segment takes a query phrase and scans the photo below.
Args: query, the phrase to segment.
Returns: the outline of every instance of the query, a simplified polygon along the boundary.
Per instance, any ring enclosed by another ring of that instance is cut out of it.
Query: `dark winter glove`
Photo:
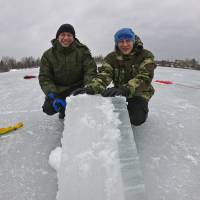
[[[105,97],[110,97],[119,96],[123,96],[128,97],[129,93],[129,89],[125,87],[114,87],[106,89],[103,93],[102,91],[102,96]]]
[[[70,94],[74,96],[81,94],[88,94],[92,95],[95,94],[93,90],[91,88],[87,87],[83,88],[79,88],[75,90]]]
[[[66,108],[66,101],[62,99],[58,98],[57,98],[53,101],[52,106],[56,113],[57,112],[58,112]]]

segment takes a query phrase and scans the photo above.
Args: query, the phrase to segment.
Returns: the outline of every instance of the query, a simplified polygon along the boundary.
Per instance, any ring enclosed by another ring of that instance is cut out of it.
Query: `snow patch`
[[[189,160],[196,166],[198,165],[198,160],[196,160],[192,155],[188,155],[184,157]]]
[[[52,151],[51,152],[49,156],[49,162],[50,166],[58,172],[59,168],[60,168],[61,158],[62,149],[61,147],[57,147]]]

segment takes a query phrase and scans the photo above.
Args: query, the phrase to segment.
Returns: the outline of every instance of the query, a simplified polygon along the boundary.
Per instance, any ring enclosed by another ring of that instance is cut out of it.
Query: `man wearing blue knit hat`
[[[115,46],[115,51],[111,52],[105,57],[104,62],[100,70],[96,79],[93,79],[91,86],[94,90],[98,90],[98,92],[102,92],[103,97],[124,96],[127,98],[128,106],[127,106],[129,113],[131,123],[136,126],[141,124],[145,122],[147,118],[149,109],[148,108],[148,103],[150,99],[154,94],[154,90],[151,84],[153,78],[154,72],[155,67],[156,67],[153,54],[149,51],[143,48],[143,44],[138,36],[134,32],[131,28],[122,28],[116,32],[114,36]],[[112,80],[115,86],[111,88],[105,88]]]
[[[143,48],[143,44],[138,36],[134,32],[131,28],[122,28],[116,32],[114,36],[115,46],[115,50],[107,55],[104,60],[102,67],[99,68],[99,72],[95,78],[86,86],[93,90],[93,94],[101,93],[105,97],[121,96],[125,96],[127,100],[128,104],[127,106],[129,113],[130,120],[133,125],[137,126],[145,122],[147,118],[149,109],[148,108],[148,103],[150,99],[154,93],[154,89],[151,84],[153,78],[154,72],[155,67],[156,67],[153,54],[149,51]],[[107,87],[113,80],[114,87],[108,88]]]

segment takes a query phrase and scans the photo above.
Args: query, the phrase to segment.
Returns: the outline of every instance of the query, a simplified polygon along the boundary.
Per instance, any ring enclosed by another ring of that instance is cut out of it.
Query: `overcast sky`
[[[62,23],[70,23],[74,26],[76,33],[78,39],[89,47],[93,55],[105,55],[114,49],[113,35],[119,29],[125,27],[131,27],[138,36],[142,39],[145,48],[153,52],[157,59],[173,59],[196,58],[200,61],[200,0],[165,0],[167,1],[158,0],[76,0],[0,0],[0,59],[3,56],[9,56],[18,59],[27,56],[41,57],[42,53],[51,46],[50,42],[55,36],[57,30]]]

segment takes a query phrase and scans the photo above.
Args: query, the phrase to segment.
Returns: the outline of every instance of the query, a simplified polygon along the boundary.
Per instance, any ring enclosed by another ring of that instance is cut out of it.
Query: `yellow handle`
[[[7,133],[18,129],[22,127],[23,127],[23,123],[21,122],[18,123],[13,126],[6,127],[4,128],[0,128],[0,135],[6,134]]]

